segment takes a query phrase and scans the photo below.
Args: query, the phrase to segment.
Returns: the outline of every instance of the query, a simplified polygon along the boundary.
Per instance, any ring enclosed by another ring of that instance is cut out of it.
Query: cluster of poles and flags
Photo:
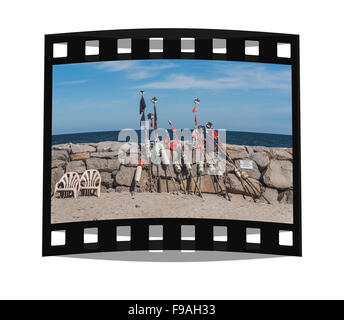
[[[174,159],[173,164],[171,164],[167,150],[174,152],[178,149],[181,150],[183,145],[176,134],[177,130],[169,119],[168,122],[174,137],[172,142],[168,134],[162,141],[158,137],[157,131],[158,127],[157,120],[157,98],[153,97],[151,101],[153,104],[153,113],[148,113],[147,117],[153,132],[153,142],[146,137],[144,145],[139,144],[140,159],[135,173],[134,182],[134,190],[141,178],[142,170],[145,164],[145,159],[150,158],[154,161],[148,161],[149,185],[149,192],[161,192],[161,178],[159,170],[159,163],[161,163],[161,167],[165,174],[166,182],[168,184],[167,173],[171,179],[174,187],[174,191],[177,195],[181,191],[186,194],[196,194],[203,198],[201,190],[202,176],[207,168],[213,183],[215,192],[223,196],[230,201],[231,197],[228,191],[231,185],[231,180],[228,175],[227,164],[232,170],[240,182],[245,193],[251,197],[255,202],[257,198],[262,197],[267,203],[271,203],[263,196],[261,185],[259,190],[250,179],[247,173],[239,168],[236,163],[229,155],[226,148],[221,144],[218,131],[214,130],[212,122],[207,122],[205,126],[198,124],[197,115],[200,99],[195,98],[192,112],[194,115],[194,129],[192,132],[192,150],[198,158],[196,162],[197,167],[194,173],[190,159],[185,159],[185,153],[181,152],[179,161]],[[223,156],[225,160],[225,169],[219,170],[216,166],[216,160],[208,154],[206,158],[204,152],[206,145],[209,141],[213,144],[214,150]],[[146,103],[143,96],[145,91],[141,90],[140,107],[140,125],[146,121],[145,116]],[[194,187],[192,191],[192,181]]]

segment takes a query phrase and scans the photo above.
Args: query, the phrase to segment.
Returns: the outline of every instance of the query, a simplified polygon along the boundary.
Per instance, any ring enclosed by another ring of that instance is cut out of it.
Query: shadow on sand
[[[256,259],[279,258],[284,256],[277,255],[273,255],[249,253],[227,252],[207,251],[184,252],[171,250],[169,251],[158,252],[142,251],[135,251],[113,252],[83,254],[67,255],[62,257],[85,259],[106,260],[121,261],[151,262],[195,262],[218,261],[224,261],[247,260]]]
[[[225,261],[248,260],[257,259],[280,258],[286,256],[252,253],[229,252],[223,251],[204,251],[184,252],[176,250],[168,250],[164,251],[155,252],[147,251],[121,251],[78,254],[60,256],[63,257],[83,259],[106,260],[121,261],[154,262],[196,262],[219,261]],[[249,229],[247,234],[257,234],[257,229]],[[89,234],[94,234],[98,232],[94,229],[88,229],[86,233]],[[191,236],[190,230],[186,228],[186,236]],[[223,236],[222,229],[217,231],[219,236]],[[154,230],[152,236],[158,236],[154,232]]]

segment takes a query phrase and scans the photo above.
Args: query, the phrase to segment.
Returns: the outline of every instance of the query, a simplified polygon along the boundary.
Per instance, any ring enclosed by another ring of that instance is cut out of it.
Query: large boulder
[[[136,166],[138,165],[139,161],[139,153],[138,144],[136,143],[123,143],[118,151],[118,158],[121,164],[125,165]]]
[[[110,159],[94,158],[90,158],[86,160],[86,163],[87,169],[96,169],[99,171],[112,172],[115,170],[119,169],[120,165],[120,163],[118,159]]]
[[[117,170],[113,170],[111,173],[111,174],[114,179],[116,175],[119,170],[120,169],[115,169]]]
[[[120,169],[117,173],[115,177],[116,186],[117,185],[131,186],[133,185],[133,181],[136,169],[137,168],[132,167],[128,167],[123,165],[121,165]],[[143,172],[145,172],[144,169]]]
[[[66,150],[68,152],[72,151],[71,150],[71,144],[69,143],[67,144],[62,144],[54,145],[52,146],[52,150]]]
[[[86,169],[84,162],[80,160],[76,160],[78,161],[72,161],[67,163],[66,170],[66,172],[77,172],[78,174],[82,174]]]
[[[116,157],[117,157],[118,153],[119,152],[94,152],[96,153],[91,153],[90,157],[93,158],[97,158],[112,159]]]
[[[261,176],[260,170],[259,169],[255,161],[251,160],[252,162],[252,169],[250,169],[242,168],[240,163],[242,163],[239,161],[244,159],[239,159],[235,161],[236,166],[241,170],[246,172],[249,177],[254,179],[259,180]]]
[[[273,158],[279,160],[292,160],[293,156],[292,155],[288,150],[287,148],[271,148],[271,151],[270,151]]]
[[[64,172],[63,168],[59,167],[55,168],[54,167],[51,171],[51,193],[53,193],[54,192],[56,183],[60,180],[64,173]]]
[[[62,160],[52,160],[51,164],[51,168],[65,167],[64,166],[66,165],[66,162]]]
[[[258,166],[260,170],[264,170],[268,165],[270,161],[269,157],[266,152],[254,152],[250,157]]]
[[[245,146],[233,145],[229,145],[227,144],[226,148],[227,152],[231,159],[235,160],[249,158],[249,154]]]
[[[227,160],[226,164],[226,168],[228,172],[234,172],[235,170],[235,166],[232,162],[228,162]]]
[[[262,192],[261,187],[259,181],[254,179],[250,179],[250,182],[253,184],[254,188],[250,187],[247,183],[243,182],[243,185],[241,182],[235,174],[229,174],[227,175],[226,184],[230,193],[248,195],[252,194],[253,195],[257,194],[258,196]]]
[[[254,149],[253,146],[246,146],[246,149],[250,156],[251,155],[254,153]]]
[[[89,152],[85,152],[83,153],[79,153],[71,154],[70,157],[72,161],[75,160],[84,160],[89,158],[90,157],[90,153]]]
[[[226,146],[227,152],[241,152],[246,151],[246,147],[244,146],[239,145],[227,144]]]
[[[265,185],[278,189],[287,189],[293,187],[293,173],[292,162],[285,160],[271,160],[263,177],[263,182],[264,180]]]
[[[288,190],[280,192],[278,196],[278,200],[282,203],[293,204],[293,191],[291,190]]]
[[[101,180],[101,185],[107,188],[112,188],[114,183],[114,179],[112,178],[112,174],[107,172],[100,172]]]
[[[69,159],[69,155],[67,151],[65,150],[52,150],[51,156],[51,160],[59,160],[68,161]]]
[[[124,142],[108,141],[104,141],[97,144],[97,152],[113,152],[117,155],[118,155],[118,151],[123,143]]]
[[[136,142],[122,142],[117,146],[119,146],[119,150],[117,151],[122,151],[127,152],[132,151],[130,152],[137,153],[139,150],[139,144]]]
[[[86,144],[71,144],[71,152],[74,153],[95,152],[96,150],[96,148],[90,145]]]
[[[278,203],[278,195],[279,195],[277,190],[275,189],[266,187],[263,193],[263,194],[267,200],[268,200],[272,203]]]
[[[116,185],[129,187],[134,185],[134,179],[136,171],[136,169],[137,168],[124,166],[123,165],[119,168],[121,169],[116,173],[115,180]],[[146,170],[142,170],[141,177],[140,181],[136,184],[137,187],[142,189],[144,187],[149,184],[148,183],[148,174]],[[116,189],[117,191],[117,186]]]
[[[254,152],[270,152],[270,148],[269,147],[261,146],[253,146],[252,148]]]

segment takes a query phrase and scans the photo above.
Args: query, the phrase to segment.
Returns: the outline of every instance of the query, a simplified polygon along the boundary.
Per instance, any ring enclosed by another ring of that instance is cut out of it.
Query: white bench
[[[99,197],[100,196],[101,178],[100,173],[97,171],[99,170],[91,169],[90,170],[86,170],[82,175],[80,179],[80,186],[79,190],[81,195],[90,195],[91,191],[96,191],[96,195]]]
[[[78,195],[80,185],[80,181],[78,173],[74,172],[66,172],[56,184],[55,186],[54,197],[56,197],[57,193],[62,193],[63,196],[69,196],[71,192],[72,193],[75,199]]]

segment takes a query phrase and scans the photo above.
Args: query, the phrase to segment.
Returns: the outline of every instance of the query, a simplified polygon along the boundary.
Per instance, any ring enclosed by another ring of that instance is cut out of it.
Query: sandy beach
[[[51,207],[51,223],[57,223],[116,219],[141,218],[199,218],[222,219],[231,219],[285,223],[293,223],[293,206],[289,204],[276,203],[268,204],[260,200],[255,203],[253,200],[244,199],[239,195],[233,195],[232,201],[225,200],[223,197],[213,194],[203,194],[203,199],[195,195],[176,194],[166,193],[135,193],[133,197],[129,192],[120,192],[111,191],[101,194],[101,198],[93,197],[85,197],[58,199],[60,198],[52,198]]]

